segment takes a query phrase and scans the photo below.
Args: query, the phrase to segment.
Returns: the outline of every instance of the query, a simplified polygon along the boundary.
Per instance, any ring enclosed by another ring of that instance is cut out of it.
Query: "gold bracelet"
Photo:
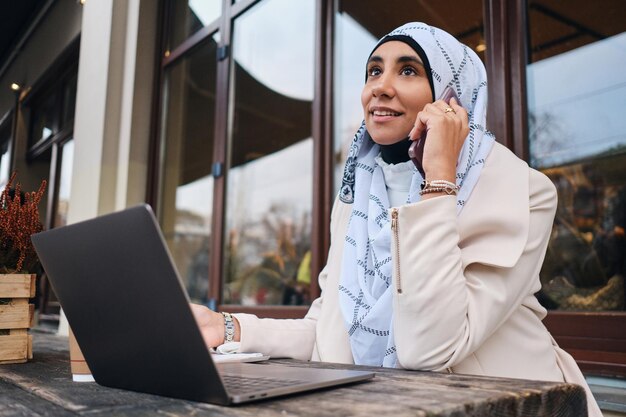
[[[444,192],[449,195],[456,195],[460,188],[459,186],[449,181],[445,180],[432,180],[430,181],[426,180],[422,183],[421,188],[420,195],[427,194],[427,193]]]
[[[431,188],[427,188],[421,191],[420,190],[420,195],[422,195],[432,193],[446,192],[446,190],[445,188],[437,187],[429,187]]]

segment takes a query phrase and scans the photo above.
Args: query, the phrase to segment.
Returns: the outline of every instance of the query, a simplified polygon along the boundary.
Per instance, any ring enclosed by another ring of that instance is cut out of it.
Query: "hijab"
[[[398,366],[393,333],[393,326],[391,234],[388,196],[382,169],[375,159],[381,151],[381,146],[375,143],[369,135],[363,122],[354,136],[346,162],[339,197],[342,202],[353,205],[345,240],[339,291],[340,306],[350,341],[353,357],[356,364],[392,367]],[[462,44],[445,31],[419,22],[404,24],[379,40],[374,50],[384,43],[394,39],[405,42],[415,50],[426,65],[433,97],[439,97],[446,86],[452,87],[456,93],[462,106],[468,111],[470,130],[457,160],[456,184],[461,187],[457,196],[457,215],[461,212],[479,178],[484,162],[496,139],[485,129],[487,105],[487,80],[484,65],[472,49]],[[424,179],[415,168],[405,203],[414,203],[420,200],[420,186]]]

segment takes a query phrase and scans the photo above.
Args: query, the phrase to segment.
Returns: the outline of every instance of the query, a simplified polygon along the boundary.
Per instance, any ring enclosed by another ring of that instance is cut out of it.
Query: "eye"
[[[381,74],[382,73],[381,69],[377,66],[373,66],[369,68],[367,73],[369,77],[370,76],[377,76]]]
[[[418,73],[414,68],[410,66],[407,66],[403,68],[402,67],[401,74],[406,76],[417,75]]]

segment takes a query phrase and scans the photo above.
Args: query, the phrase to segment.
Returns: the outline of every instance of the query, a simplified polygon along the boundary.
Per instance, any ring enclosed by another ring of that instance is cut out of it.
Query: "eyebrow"
[[[409,62],[414,63],[423,67],[424,65],[421,60],[416,57],[412,56],[402,56],[397,59],[397,62],[401,63],[405,63]]]
[[[413,56],[400,56],[396,61],[396,62],[401,63],[413,63],[421,66],[424,67],[424,64],[417,57]],[[377,55],[372,55],[369,59],[367,63],[368,65],[372,62],[380,63],[383,62],[383,58]]]

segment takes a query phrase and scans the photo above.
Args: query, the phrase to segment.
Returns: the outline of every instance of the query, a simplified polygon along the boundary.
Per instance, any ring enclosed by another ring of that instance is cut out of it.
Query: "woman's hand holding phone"
[[[409,151],[409,155],[425,179],[436,180],[447,180],[455,183],[457,157],[469,132],[467,111],[460,105],[452,89],[446,88],[441,99],[426,105],[418,115],[414,126],[409,135],[409,139],[414,140]]]

